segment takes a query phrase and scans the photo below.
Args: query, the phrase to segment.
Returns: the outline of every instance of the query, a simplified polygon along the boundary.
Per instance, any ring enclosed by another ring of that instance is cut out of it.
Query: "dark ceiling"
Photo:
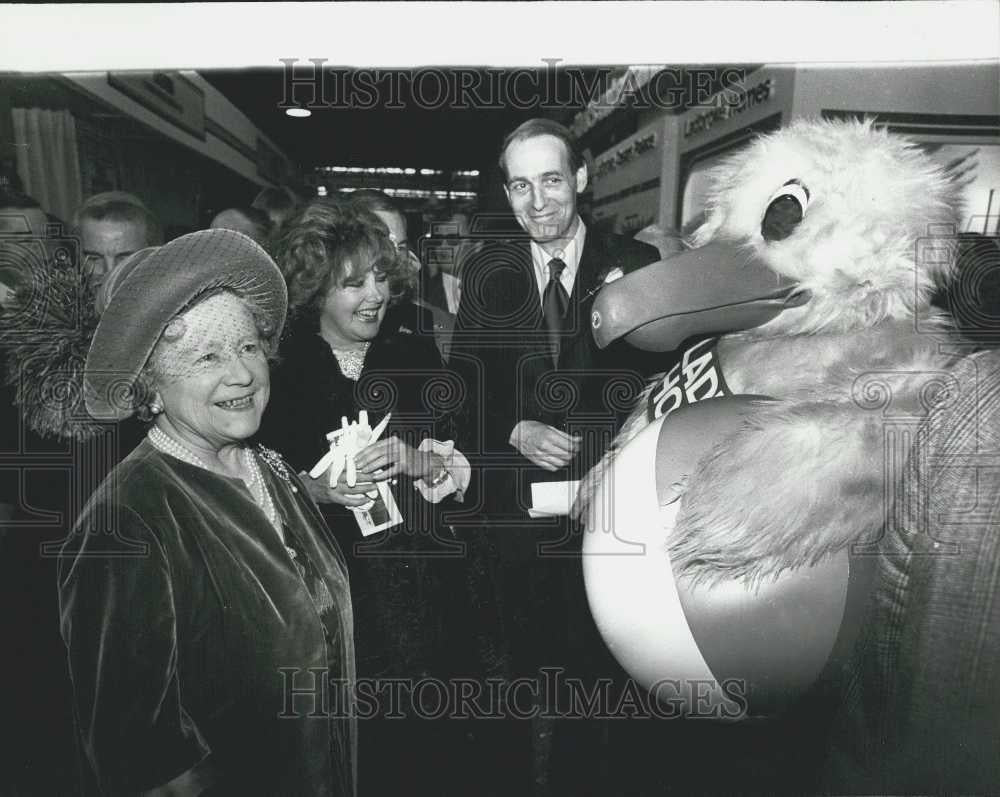
[[[601,96],[622,70],[609,67],[550,69],[421,68],[416,70],[354,70],[325,68],[319,74],[304,60],[296,68],[294,85],[281,69],[202,71],[203,76],[225,95],[302,167],[329,165],[467,169],[490,168],[505,133],[528,117],[546,115],[568,123],[591,99]],[[615,115],[614,130],[596,131],[599,136],[615,138],[633,132],[638,112],[626,112]],[[716,66],[702,71],[700,90],[715,91],[726,79],[727,67]],[[283,102],[308,103],[318,98],[310,118],[289,118],[280,106]],[[677,68],[665,85],[691,88],[691,67]],[[691,91],[669,92],[671,110],[679,111],[691,103]],[[613,140],[591,144],[614,144]]]
[[[495,98],[489,97],[489,77],[481,70],[427,70],[416,72],[361,76],[357,71],[327,70],[320,83],[310,68],[297,76],[301,83],[291,87],[282,70],[264,69],[205,71],[200,73],[303,167],[327,165],[390,166],[462,169],[475,168],[491,161],[504,133],[524,119],[543,113],[569,121],[582,104],[565,102],[545,109],[531,91],[531,77],[525,76],[522,107],[514,107],[497,92]],[[279,107],[288,91],[289,98],[305,105],[314,96],[323,97],[309,118],[291,118]],[[571,94],[567,85],[573,78],[564,72],[552,76],[560,99]],[[454,88],[459,71],[470,84],[482,75],[479,92]],[[597,71],[592,69],[581,74],[580,80],[590,80]],[[443,96],[440,89],[450,82]]]

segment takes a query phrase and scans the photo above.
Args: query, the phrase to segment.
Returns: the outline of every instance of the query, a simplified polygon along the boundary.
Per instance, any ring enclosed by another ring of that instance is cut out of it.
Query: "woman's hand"
[[[404,474],[414,479],[422,479],[429,482],[443,470],[445,464],[443,458],[428,451],[418,451],[394,435],[368,446],[356,455],[355,462],[359,476],[364,475],[376,481],[381,481],[399,474]]]
[[[377,489],[374,483],[359,471],[355,486],[351,488],[346,482],[346,469],[344,469],[334,487],[329,486],[329,471],[325,471],[316,479],[311,478],[306,471],[299,474],[309,494],[315,502],[325,504],[334,503],[351,508],[362,506],[368,503],[371,499],[366,493]]]

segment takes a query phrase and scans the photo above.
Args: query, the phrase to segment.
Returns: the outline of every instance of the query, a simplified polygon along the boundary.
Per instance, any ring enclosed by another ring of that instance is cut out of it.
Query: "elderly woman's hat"
[[[249,237],[231,230],[213,229],[188,234],[159,247],[141,250],[120,266],[102,289],[97,301],[100,318],[87,355],[84,376],[84,396],[88,413],[99,421],[121,420],[135,411],[134,385],[167,324],[201,294],[218,289],[227,289],[248,300],[263,312],[276,337],[284,325],[287,307],[287,291],[280,271],[268,254]]]

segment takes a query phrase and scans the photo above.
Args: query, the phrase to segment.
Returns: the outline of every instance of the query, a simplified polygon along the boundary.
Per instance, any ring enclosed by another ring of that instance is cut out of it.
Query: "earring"
[[[157,415],[161,413],[163,409],[162,405],[156,401],[155,401],[150,404],[149,409],[153,415]]]

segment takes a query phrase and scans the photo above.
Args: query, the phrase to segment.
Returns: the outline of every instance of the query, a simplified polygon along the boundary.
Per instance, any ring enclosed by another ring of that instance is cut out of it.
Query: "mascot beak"
[[[602,349],[623,336],[631,346],[648,351],[671,351],[692,335],[730,332],[759,326],[771,320],[785,309],[803,304],[809,300],[808,292],[799,290],[795,281],[772,270],[751,252],[733,242],[718,241],[645,266],[603,286],[594,301],[591,322],[596,343]]]

